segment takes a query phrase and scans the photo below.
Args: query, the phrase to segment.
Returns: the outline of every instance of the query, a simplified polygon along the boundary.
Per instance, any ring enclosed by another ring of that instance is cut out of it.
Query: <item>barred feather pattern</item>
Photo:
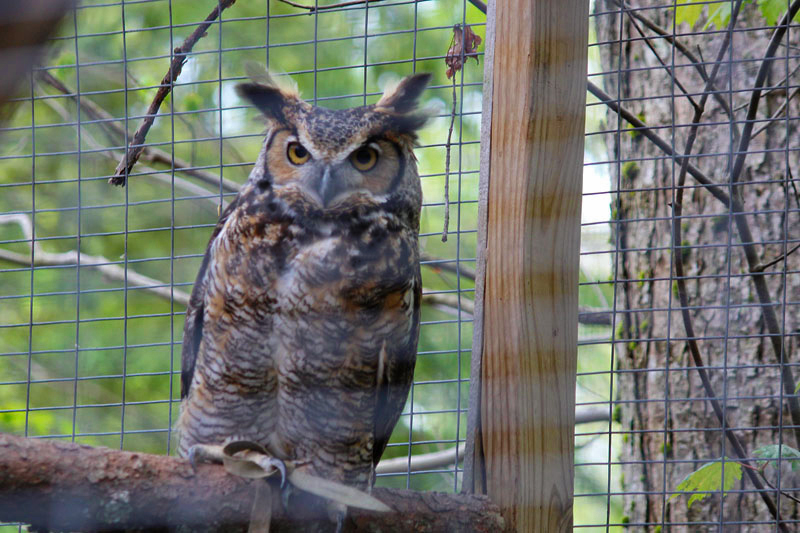
[[[340,111],[318,110],[290,95],[270,89],[262,108],[271,126],[248,182],[220,218],[208,245],[187,311],[182,354],[182,405],[178,425],[180,454],[185,456],[194,444],[221,444],[229,438],[261,442],[275,457],[300,461],[308,473],[364,489],[371,485],[372,474],[404,406],[412,380],[419,329],[421,289],[418,243],[421,190],[412,148],[420,120],[411,118],[412,107],[403,98],[415,100],[422,89],[401,85],[393,101],[404,103],[403,113],[373,106]],[[382,159],[372,175],[354,169],[349,154],[372,145]],[[329,202],[316,195],[316,168],[338,180],[337,198]],[[283,164],[287,146],[301,141],[311,154],[308,165]]]

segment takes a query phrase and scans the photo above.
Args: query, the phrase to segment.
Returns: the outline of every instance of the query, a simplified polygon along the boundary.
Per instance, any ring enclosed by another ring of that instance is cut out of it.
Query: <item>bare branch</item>
[[[37,73],[38,79],[79,104],[82,111],[105,130],[110,139],[117,144],[124,144],[126,137],[126,132],[118,123],[120,119],[115,118],[103,108],[84,95],[80,96],[61,81],[47,71],[42,70]],[[167,152],[154,147],[144,147],[140,158],[146,161],[163,164],[213,187],[215,191],[219,189],[221,180],[223,192],[238,192],[239,186],[234,182],[204,170],[192,168],[190,163],[179,158],[170,156]],[[49,99],[44,102],[52,103]]]
[[[114,176],[108,182],[120,186],[125,185],[127,177],[131,170],[138,160],[142,153],[146,136],[156,117],[162,103],[171,90],[174,83],[180,74],[183,66],[188,58],[188,54],[193,48],[197,41],[205,35],[212,22],[217,19],[222,11],[233,4],[236,0],[218,0],[218,4],[205,19],[180,46],[176,48],[168,72],[164,75],[159,88],[150,105],[145,118],[135,134],[124,157],[116,168]]]
[[[588,91],[615,112],[619,114],[622,118],[635,127],[637,131],[649,139],[660,149],[666,154],[673,157],[680,158],[672,149],[670,145],[630,111],[623,107],[614,99],[590,81],[588,81]],[[728,195],[723,188],[715,183],[703,172],[691,163],[687,163],[687,171],[695,180],[701,184],[716,198],[726,206],[729,206],[730,202]]]
[[[456,449],[458,452],[458,461],[462,460],[464,455],[465,443],[462,443],[457,446],[444,450],[425,454],[415,455],[408,457],[400,457],[383,460],[378,464],[375,470],[377,474],[416,472],[440,469],[447,466],[452,465],[456,462]]]
[[[18,521],[57,531],[138,530],[182,526],[188,530],[245,532],[247,528],[255,490],[254,482],[228,474],[222,466],[201,464],[195,471],[185,459],[86,446],[61,441],[32,439],[0,434],[0,521]],[[395,512],[374,513],[349,509],[347,531],[506,531],[499,509],[484,496],[375,488],[371,494],[391,506]],[[324,510],[307,502],[302,494],[296,494],[288,511],[283,509],[277,484],[272,492],[273,526],[275,531],[304,531],[330,523]]]
[[[704,62],[701,57],[696,56],[684,45],[679,41],[673,33],[660,26],[646,16],[642,10],[633,8],[622,0],[615,0],[616,4],[626,10],[628,15],[638,20],[643,24],[675,47],[675,49],[685,56],[696,69],[704,83],[708,82],[708,75],[704,67]],[[715,85],[711,85],[710,89],[712,95],[729,118],[733,121],[734,116],[728,101],[725,98],[723,93],[716,89]],[[734,140],[737,144],[740,136],[739,130],[735,122],[733,122]]]
[[[450,211],[449,188],[450,155],[451,153],[451,140],[454,124],[457,104],[456,91],[456,80],[454,73],[452,86],[453,88],[452,103],[451,118],[446,145],[444,187],[444,218],[441,242],[446,242],[448,232]]]
[[[678,251],[673,251],[676,273],[676,284],[681,307],[681,313],[687,337],[687,344],[694,364],[713,410],[735,455],[743,465],[748,465],[746,449],[727,421],[723,407],[717,397],[710,380],[703,358],[700,353],[690,311],[683,254]],[[672,243],[673,249],[682,243],[681,230],[682,199],[689,160],[708,98],[730,42],[732,31],[738,17],[743,0],[738,0],[733,9],[725,35],[701,98],[695,110],[681,165],[673,206],[672,230],[673,236]],[[781,531],[788,532],[786,524],[780,521],[780,514],[771,496],[766,492],[759,476],[751,469],[746,468],[745,471],[751,482],[758,492]],[[793,417],[793,421],[797,424],[797,420]],[[796,439],[798,434],[796,429]]]
[[[278,0],[283,3],[300,9],[305,9],[312,13],[316,11],[319,11],[351,6],[365,4],[373,2],[378,2],[383,0],[352,0],[339,3],[318,6],[314,5],[306,5],[295,2],[291,0]]]
[[[789,27],[790,23],[800,9],[800,0],[794,0],[778,24],[769,42],[754,83],[744,127],[738,148],[736,157],[731,174],[731,183],[736,184],[741,174],[748,151],[750,141],[761,97],[761,93],[775,57],[779,45]]]
[[[308,5],[297,3],[291,0],[277,0],[288,5],[301,9],[305,9],[312,13],[316,11],[319,11],[364,4],[371,2],[378,2],[383,0],[353,0],[334,4],[322,5],[323,6]],[[481,0],[467,0],[475,7],[485,14],[487,9],[486,4]]]
[[[461,276],[475,282],[475,273],[473,269],[465,267],[463,263],[450,259],[445,259],[439,258],[423,253],[420,258],[422,266],[436,270],[437,269],[453,273]]]
[[[110,280],[119,281],[127,280],[127,285],[141,287],[166,300],[174,299],[178,303],[185,306],[189,303],[189,295],[184,292],[156,279],[138,273],[128,268],[126,276],[126,270],[105,257],[90,255],[73,251],[58,253],[45,252],[34,239],[30,219],[25,215],[18,214],[14,215],[0,215],[0,224],[15,223],[20,226],[31,248],[31,254],[27,255],[0,249],[0,260],[4,260],[23,266],[72,266],[91,267],[97,270]]]

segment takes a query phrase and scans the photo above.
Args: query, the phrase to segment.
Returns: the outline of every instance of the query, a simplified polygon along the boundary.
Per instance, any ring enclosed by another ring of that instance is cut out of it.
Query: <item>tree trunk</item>
[[[800,200],[797,193],[798,123],[779,113],[794,90],[783,78],[799,64],[796,59],[774,61],[765,85],[781,87],[761,96],[758,119],[780,115],[751,140],[738,187],[727,187],[752,92],[773,29],[733,33],[732,48],[715,81],[734,117],[713,97],[708,98],[690,161],[725,192],[738,194],[753,238],[754,261],[746,261],[741,229],[727,207],[689,175],[683,192],[680,242],[672,242],[674,212],[681,158],[673,158],[609,110],[603,136],[611,164],[607,165],[615,194],[612,203],[612,244],[619,252],[613,260],[616,273],[615,394],[621,408],[623,520],[637,531],[774,531],[776,521],[746,475],[723,497],[718,492],[688,507],[688,495],[669,498],[684,477],[706,463],[724,456],[738,460],[706,393],[689,351],[676,280],[676,258],[684,262],[689,313],[714,393],[748,456],[760,446],[782,443],[797,448],[791,407],[798,402],[786,371],[782,387],[780,362],[797,363],[800,250],[764,269],[764,277],[779,329],[787,335],[775,335],[765,314],[765,294],[758,295],[752,273],[755,259],[764,266],[797,246]],[[673,8],[637,10],[638,20],[620,11],[616,0],[600,0],[595,4],[597,39],[602,70],[605,76],[589,78],[636,115],[680,155],[684,152],[695,110],[680,86],[699,104],[705,83],[692,63],[642,17],[673,34]],[[704,62],[709,75],[726,32],[698,34],[675,39]],[[772,465],[763,471],[769,483],[791,494],[800,484],[787,465],[778,472]],[[762,28],[767,25],[755,2],[744,4],[735,28]],[[798,504],[768,488],[783,520],[798,520]],[[677,27],[678,33],[701,32],[707,17],[701,16],[691,31],[685,23]],[[788,104],[790,118],[799,116],[796,98]],[[675,82],[657,58],[656,52],[669,67],[674,64]],[[642,0],[636,7],[664,5],[654,0]],[[652,51],[641,37],[637,25],[651,39]],[[788,32],[793,47],[800,40],[796,31]],[[780,47],[776,57],[786,56],[786,47]],[[787,531],[800,530],[796,524],[787,524]],[[756,123],[753,134],[767,123]]]

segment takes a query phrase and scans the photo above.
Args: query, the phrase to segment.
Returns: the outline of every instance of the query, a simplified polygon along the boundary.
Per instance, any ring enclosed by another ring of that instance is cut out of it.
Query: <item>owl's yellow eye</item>
[[[356,169],[362,172],[369,171],[376,166],[378,159],[378,151],[369,146],[363,146],[352,153],[350,157],[351,162]]]
[[[310,154],[300,143],[294,142],[290,142],[287,148],[287,156],[290,162],[295,165],[301,165],[307,162],[310,158]]]

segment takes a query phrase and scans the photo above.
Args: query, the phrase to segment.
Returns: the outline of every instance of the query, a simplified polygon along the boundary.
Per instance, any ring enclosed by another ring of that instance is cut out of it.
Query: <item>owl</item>
[[[179,453],[185,457],[198,445],[219,445],[232,439],[259,442],[275,459],[295,461],[309,474],[365,490],[371,486],[374,471],[403,408],[412,381],[419,330],[421,290],[418,239],[422,194],[413,148],[427,116],[416,107],[430,74],[409,75],[372,105],[342,110],[315,107],[270,80],[240,84],[237,92],[262,112],[269,126],[254,168],[238,196],[223,212],[209,242],[188,306],[183,337]]]

